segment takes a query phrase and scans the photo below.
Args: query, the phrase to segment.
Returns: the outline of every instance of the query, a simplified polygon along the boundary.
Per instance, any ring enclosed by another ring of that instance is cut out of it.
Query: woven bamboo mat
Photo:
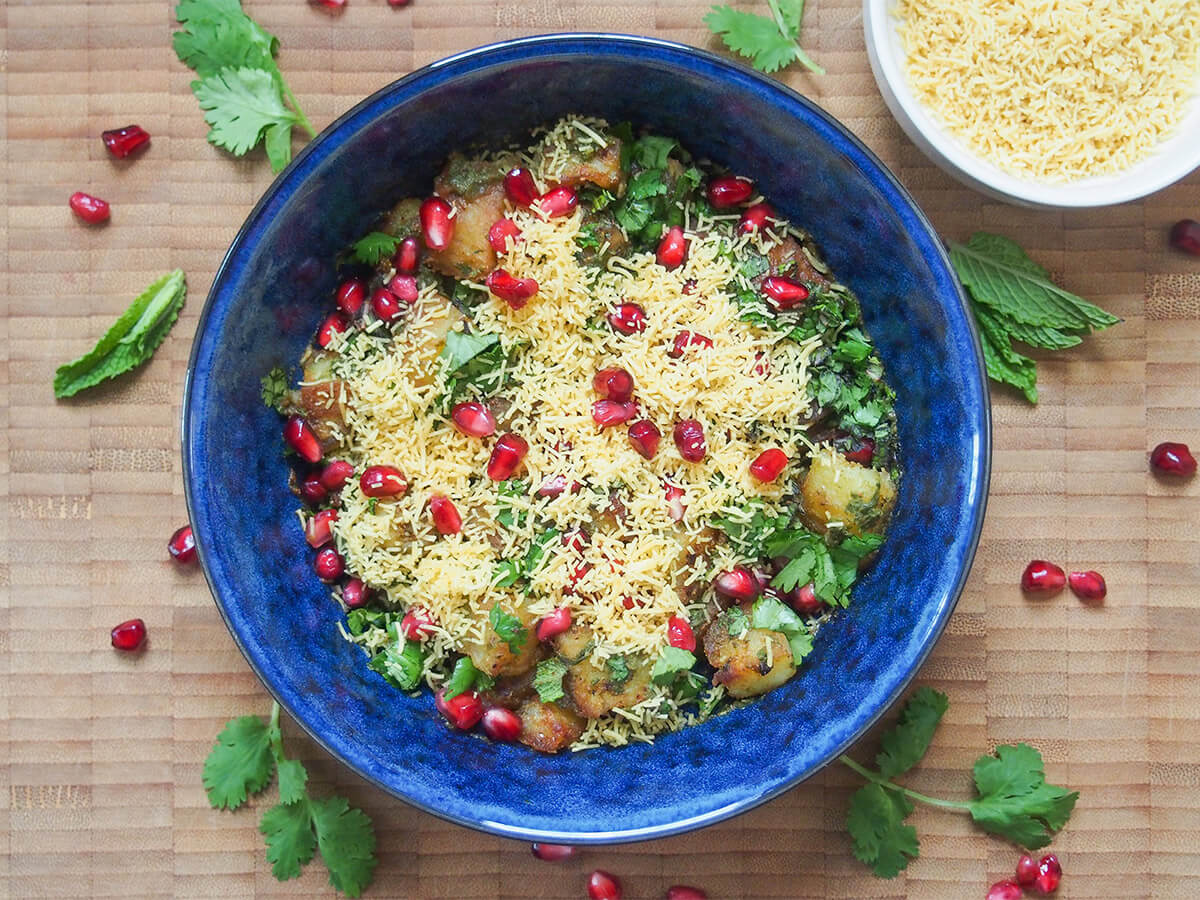
[[[184,518],[177,428],[185,363],[201,302],[228,241],[272,176],[262,157],[236,161],[210,147],[184,69],[169,50],[170,0],[9,0],[0,10],[3,293],[0,327],[0,650],[0,890],[7,896],[218,896],[330,894],[321,865],[283,886],[269,875],[254,814],[208,810],[200,784],[201,763],[223,720],[270,706],[219,620],[203,579],[166,561],[164,540]],[[827,77],[784,76],[861,136],[893,168],[946,235],[960,239],[979,227],[1015,236],[1066,285],[1125,318],[1124,324],[1042,365],[1037,409],[1001,391],[995,398],[995,465],[987,524],[968,589],[920,680],[949,693],[952,708],[913,786],[933,794],[966,795],[972,760],[997,743],[1029,740],[1045,754],[1052,780],[1081,790],[1079,809],[1055,847],[1065,867],[1063,898],[1200,897],[1200,481],[1165,487],[1146,473],[1147,448],[1168,437],[1200,445],[1200,278],[1196,261],[1165,250],[1164,229],[1178,217],[1200,217],[1200,177],[1144,201],[1095,212],[1035,213],[987,201],[945,177],[904,138],[884,107],[867,67],[857,0],[814,0],[804,44],[829,70]],[[750,814],[704,832],[653,843],[594,851],[553,867],[532,860],[526,846],[451,827],[369,788],[291,728],[284,732],[320,787],[335,786],[375,819],[381,863],[369,895],[432,898],[583,897],[583,874],[597,865],[622,875],[630,898],[654,898],[675,881],[702,885],[712,898],[976,898],[1011,869],[1016,852],[952,814],[917,811],[923,856],[895,881],[876,881],[851,856],[841,823],[852,778],[836,767]],[[355,101],[415,67],[478,44],[525,34],[569,30],[620,30],[712,46],[700,20],[708,4],[686,0],[617,3],[419,0],[399,11],[378,0],[354,0],[333,18],[299,0],[245,0],[249,11],[282,39],[281,65],[310,118],[322,127]],[[188,272],[191,299],[171,337],[146,369],[73,403],[53,401],[54,366],[79,354],[153,276],[178,266]],[[1029,604],[1015,586],[1025,561],[1042,556],[1106,573],[1111,592],[1103,609],[1088,609],[1069,596]],[[110,162],[96,136],[102,129],[137,121],[154,135],[150,150],[129,166]],[[111,226],[89,230],[74,223],[64,201],[73,190],[89,188],[115,202]],[[137,614],[152,632],[147,653],[129,659],[108,648],[108,628]]]

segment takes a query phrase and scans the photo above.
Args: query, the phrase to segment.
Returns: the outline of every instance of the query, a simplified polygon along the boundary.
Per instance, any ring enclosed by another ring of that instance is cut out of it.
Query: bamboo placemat
[[[262,896],[331,893],[319,862],[298,881],[276,884],[264,859],[256,812],[220,813],[208,809],[199,779],[201,762],[224,719],[269,708],[269,700],[232,644],[199,573],[182,573],[166,559],[164,540],[184,518],[178,432],[183,375],[198,312],[222,252],[272,175],[262,157],[234,160],[209,146],[185,71],[170,51],[170,0],[10,0],[0,11],[3,291],[0,339],[0,774],[0,886],[6,896]],[[1197,261],[1166,250],[1165,229],[1179,217],[1200,217],[1200,177],[1146,200],[1096,212],[1035,213],[986,200],[940,173],[904,138],[879,97],[867,65],[856,0],[815,0],[807,18],[804,44],[830,71],[824,78],[782,76],[858,133],[900,177],[945,235],[960,239],[979,227],[1017,237],[1063,284],[1125,318],[1124,324],[1040,365],[1041,403],[1033,409],[1003,390],[994,397],[995,458],[987,525],[967,592],[919,680],[949,693],[951,708],[913,787],[965,797],[975,756],[999,743],[1027,740],[1043,750],[1052,780],[1081,790],[1078,810],[1055,846],[1066,870],[1061,897],[1200,897],[1200,481],[1165,486],[1147,474],[1146,451],[1167,437],[1200,445],[1200,276]],[[853,777],[836,766],[751,814],[699,833],[647,844],[591,851],[556,867],[534,861],[525,846],[452,827],[369,788],[289,727],[285,738],[322,788],[335,786],[375,819],[381,863],[369,896],[464,898],[582,897],[584,873],[598,866],[622,875],[628,898],[659,897],[672,882],[698,883],[714,898],[975,898],[1010,871],[1017,853],[956,815],[917,810],[923,856],[893,882],[874,879],[852,858],[841,822]],[[282,39],[281,66],[310,118],[320,128],[363,96],[422,64],[484,42],[553,30],[619,30],[714,46],[700,21],[708,4],[691,0],[618,3],[419,0],[399,11],[378,0],[353,0],[341,16],[330,16],[300,0],[246,0],[248,11]],[[75,401],[55,403],[50,389],[55,366],[81,353],[151,278],[176,266],[188,272],[191,297],[179,323],[148,368]],[[1111,591],[1103,609],[1086,608],[1068,595],[1031,604],[1016,589],[1020,569],[1033,556],[1104,571]],[[150,150],[131,164],[113,164],[96,138],[102,129],[137,121],[154,135]],[[65,201],[75,189],[91,189],[115,203],[111,225],[89,230],[74,223]],[[150,649],[134,659],[108,647],[110,626],[136,614],[150,625]]]

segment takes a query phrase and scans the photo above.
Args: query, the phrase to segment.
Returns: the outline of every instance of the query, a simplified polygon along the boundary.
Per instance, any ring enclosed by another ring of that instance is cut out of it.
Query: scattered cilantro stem
[[[825,70],[808,55],[799,44],[798,37],[794,41],[796,47],[794,52],[796,61],[816,74],[825,74]],[[780,0],[766,0],[777,26],[782,34],[789,35],[790,27],[784,18],[780,5]],[[796,4],[798,11],[796,15],[797,22],[802,18],[805,0],[797,0]]]
[[[971,804],[967,802],[954,801],[931,797],[893,783],[861,765],[846,755],[841,755],[837,759],[845,765],[869,781],[889,790],[897,791],[916,801],[937,807],[969,813]]]
[[[297,117],[298,123],[308,134],[310,139],[317,137],[317,131],[303,112],[296,97],[286,82],[280,82],[286,99],[290,107],[295,113]]]

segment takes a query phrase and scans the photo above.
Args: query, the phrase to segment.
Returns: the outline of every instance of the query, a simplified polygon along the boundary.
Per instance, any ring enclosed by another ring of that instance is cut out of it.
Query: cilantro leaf
[[[606,667],[608,671],[609,683],[615,687],[623,686],[629,679],[631,675],[625,656],[621,654],[617,654],[609,657],[606,661]]]
[[[452,671],[443,688],[443,698],[447,700],[471,690],[476,681],[479,674],[470,658],[466,656],[462,656],[456,661]]]
[[[703,720],[711,716],[715,711],[725,695],[725,689],[723,685],[717,685],[710,688],[701,695],[698,705],[698,717]]]
[[[920,687],[908,700],[902,709],[898,723],[881,737],[882,751],[876,756],[876,763],[882,776],[886,779],[890,779],[909,770],[920,761],[927,751],[935,730],[948,707],[948,699],[945,694],[927,687]]]
[[[324,799],[311,801],[311,815],[316,834],[317,846],[329,872],[331,886],[350,897],[358,897],[370,881],[378,860],[374,855],[376,840],[371,821],[362,810],[350,807],[347,799],[335,795]]]
[[[224,69],[192,83],[192,89],[210,127],[208,141],[238,156],[245,155],[263,139],[267,129],[276,126],[289,128],[300,121],[298,115],[286,107],[279,85],[271,74],[261,69],[244,67]]]
[[[275,769],[275,762],[271,749],[271,733],[266,723],[258,716],[244,716],[229,721],[219,735],[204,765],[202,779],[210,804],[215,808],[235,809],[244,803],[249,793],[257,793],[267,786]]]
[[[751,628],[750,619],[744,611],[738,606],[730,606],[722,615],[726,630],[730,637],[741,637]]]
[[[352,245],[351,258],[356,261],[371,266],[378,264],[381,260],[393,254],[403,239],[383,232],[373,231],[364,236]],[[452,336],[458,333],[452,332],[446,336],[448,345]]]
[[[919,855],[919,845],[915,829],[903,822],[913,809],[912,804],[902,794],[887,790],[873,782],[861,788],[852,795],[845,825],[851,836],[855,857],[870,866],[878,877],[893,878]]]
[[[533,685],[543,703],[549,703],[562,698],[564,694],[562,682],[567,670],[566,665],[556,657],[552,657],[538,663],[533,681]]]
[[[498,637],[508,645],[510,652],[518,653],[527,640],[529,630],[523,625],[518,617],[504,611],[497,602],[491,609],[489,616],[489,623]]]
[[[524,564],[524,573],[527,578],[535,574],[545,557],[548,548],[559,536],[559,532],[555,529],[547,529],[534,539],[527,552]]]
[[[516,585],[523,575],[523,569],[520,564],[511,560],[501,560],[497,565],[493,573],[491,582],[492,586],[499,588],[507,588]]]
[[[264,404],[282,414],[284,410],[289,392],[287,375],[283,368],[276,366],[261,378],[261,396]]]
[[[444,346],[438,357],[443,363],[446,392],[443,404],[447,411],[450,405],[472,389],[483,397],[499,389],[508,376],[508,357],[496,334],[449,332],[446,337]]]
[[[409,691],[416,689],[420,682],[424,664],[424,654],[419,643],[402,639],[392,641],[370,660],[368,667],[382,676],[400,690]]]
[[[88,353],[56,369],[53,388],[58,399],[69,397],[140,366],[150,359],[176,320],[186,298],[186,279],[182,270],[176,269],[153,282],[129,306]]]
[[[971,816],[980,827],[1003,836],[1028,849],[1037,849],[1050,843],[1054,836],[1065,824],[1074,808],[1079,794],[1045,782],[1043,761],[1039,751],[1025,743],[997,747],[995,756],[987,755],[980,757],[974,765],[973,775],[979,796],[970,805]]]
[[[270,70],[274,68],[274,58],[279,46],[278,39],[260,26],[243,12],[239,0],[180,0],[175,10],[176,18],[186,28],[173,34],[173,44],[177,57],[202,77],[214,74],[225,68],[251,67]]]
[[[798,43],[803,4],[792,0],[767,0],[772,16],[762,16],[723,6],[714,6],[703,20],[710,30],[721,38],[730,50],[750,60],[755,69],[770,74],[796,61],[817,74],[824,74],[824,70],[801,49]]]
[[[316,844],[309,805],[306,796],[298,802],[281,803],[264,813],[260,821],[259,830],[264,835],[267,848],[266,855],[272,866],[272,873],[276,879],[281,881],[299,877],[303,865],[311,860]]]
[[[277,780],[280,802],[284,804],[298,803],[305,795],[308,776],[305,768],[299,761],[286,759],[277,760]]]
[[[752,608],[750,620],[753,628],[781,632],[787,639],[796,666],[812,650],[813,640],[811,631],[795,612],[775,597],[764,595],[757,600]]]
[[[665,646],[651,668],[651,680],[658,685],[667,685],[672,683],[681,672],[689,671],[696,664],[696,658],[693,653],[678,647]]]

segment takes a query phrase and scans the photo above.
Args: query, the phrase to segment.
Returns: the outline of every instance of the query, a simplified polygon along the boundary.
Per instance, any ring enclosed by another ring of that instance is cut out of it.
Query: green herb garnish
[[[567,670],[566,665],[556,657],[552,657],[538,663],[533,680],[533,685],[543,703],[548,703],[561,699],[564,695],[562,682]]]
[[[667,685],[672,683],[681,672],[689,671],[696,662],[695,654],[677,647],[668,646],[663,648],[651,669],[651,680],[657,685]]]
[[[403,239],[386,233],[373,231],[364,236],[353,244],[350,256],[352,260],[371,266],[375,266],[383,259],[392,255]]]
[[[625,656],[621,654],[617,654],[609,657],[606,661],[609,683],[614,687],[619,688],[625,684],[629,679],[631,675]]]
[[[278,366],[273,368],[260,379],[262,401],[265,405],[279,413],[284,413],[289,391],[288,379],[284,369]]]
[[[812,632],[796,613],[776,598],[764,595],[755,601],[750,618],[750,624],[757,629],[765,629],[782,633],[787,639],[796,666],[812,649]]]
[[[825,74],[824,70],[798,45],[804,9],[804,0],[767,0],[770,16],[757,15],[725,6],[714,6],[703,20],[714,34],[720,36],[730,50],[750,60],[754,68],[766,73],[773,73],[797,61],[815,74]]]
[[[420,682],[424,664],[424,653],[419,642],[405,640],[396,630],[394,622],[389,629],[392,639],[383,649],[372,658],[368,664],[369,668],[383,676],[387,681],[401,690],[408,691],[416,689]],[[353,634],[354,623],[350,623],[350,628]],[[360,611],[354,610],[350,615]]]
[[[489,616],[489,623],[498,637],[508,645],[510,652],[518,653],[526,642],[528,635],[528,630],[515,615],[505,612],[497,602],[491,609]]]

